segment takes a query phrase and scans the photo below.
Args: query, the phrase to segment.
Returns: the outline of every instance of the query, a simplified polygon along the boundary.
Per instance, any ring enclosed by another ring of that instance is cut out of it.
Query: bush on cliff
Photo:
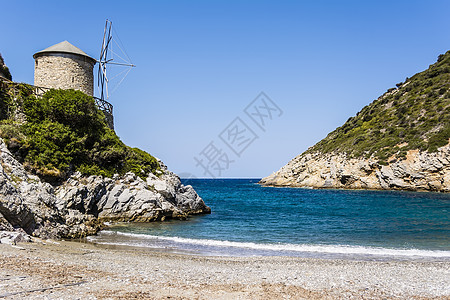
[[[4,61],[2,56],[0,53],[0,74],[4,74],[2,75],[9,80],[12,80],[12,76],[9,69],[4,63]]]
[[[64,179],[74,171],[79,171],[86,175],[101,175],[109,177],[116,173],[121,174],[131,171],[144,178],[150,173],[155,173],[159,168],[157,161],[154,157],[144,151],[126,146],[106,124],[104,113],[97,108],[93,98],[79,91],[71,90],[50,90],[41,97],[30,95],[15,100],[20,103],[21,109],[27,121],[22,124],[10,120],[3,120],[0,126],[0,136],[6,140],[9,148],[25,165],[29,169],[48,182],[55,182]],[[5,98],[5,92],[0,94],[1,99]],[[3,101],[0,103],[11,103],[11,101]]]

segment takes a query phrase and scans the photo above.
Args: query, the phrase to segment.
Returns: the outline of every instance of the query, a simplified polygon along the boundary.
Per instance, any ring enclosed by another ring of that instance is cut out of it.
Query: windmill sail
[[[112,92],[113,93],[123,81],[130,71],[135,66],[126,52],[124,47],[117,34],[112,26],[112,22],[110,20],[106,20],[100,56],[98,63],[98,87],[101,100],[107,100]]]

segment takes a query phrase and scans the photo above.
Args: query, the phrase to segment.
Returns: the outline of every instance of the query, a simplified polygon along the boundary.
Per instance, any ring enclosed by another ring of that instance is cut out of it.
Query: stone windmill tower
[[[107,100],[109,96],[108,88],[115,79],[117,83],[114,89],[124,80],[131,68],[136,67],[131,62],[120,41],[117,43],[112,34],[113,30],[111,21],[106,20],[100,58],[98,61],[67,41],[64,41],[38,52],[33,55],[35,61],[34,86],[38,88],[69,89],[79,90],[94,98],[98,107],[105,115],[108,126],[114,130],[113,107]],[[93,73],[94,65],[98,62],[98,85],[100,94],[100,98],[94,97],[94,77]],[[125,69],[111,78],[107,77],[107,66],[114,65]]]
[[[72,89],[79,90],[93,97],[94,83],[93,70],[96,60],[88,55],[80,49],[71,44],[67,40],[57,44],[36,53],[32,56],[35,60],[34,85],[40,87],[59,89]]]

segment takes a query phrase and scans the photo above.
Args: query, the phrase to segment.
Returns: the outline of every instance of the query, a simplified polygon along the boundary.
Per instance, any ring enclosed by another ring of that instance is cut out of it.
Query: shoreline
[[[448,299],[450,295],[450,262],[396,261],[368,261],[308,258],[280,256],[244,257],[202,256],[153,251],[149,249],[110,249],[92,244],[73,241],[62,241],[58,242],[38,240],[34,243],[25,243],[14,246],[0,243],[0,296],[9,299],[45,299],[49,297],[69,299],[165,299],[169,297],[175,299],[279,299],[291,297],[297,299],[352,299],[371,298],[404,299],[408,298],[423,299]]]
[[[138,233],[128,233],[106,229],[97,235],[84,238],[83,242],[107,249],[113,249],[132,250],[137,248],[143,251],[163,252],[201,257],[291,257],[336,260],[369,261],[405,261],[428,262],[450,262],[450,251],[438,249],[404,248],[398,248],[374,246],[330,244],[295,244],[244,242],[224,240],[217,240],[162,236],[155,236]]]
[[[391,192],[400,192],[423,193],[447,194],[450,194],[450,191],[441,190],[437,191],[430,190],[424,189],[415,189],[397,188],[393,187],[389,188],[360,188],[344,187],[332,186],[328,187],[320,186],[316,186],[302,185],[293,183],[285,184],[280,184],[266,183],[258,182],[257,184],[263,187],[278,188],[294,188],[310,190],[325,190],[348,191],[358,191]]]

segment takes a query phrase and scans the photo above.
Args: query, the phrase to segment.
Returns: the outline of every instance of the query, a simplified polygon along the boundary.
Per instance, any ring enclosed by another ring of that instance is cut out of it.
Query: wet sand
[[[49,241],[15,245],[0,244],[0,298],[13,299],[450,299],[450,262],[384,261],[365,261],[297,258],[299,257],[204,257],[151,251],[142,249],[112,249],[84,243],[63,241],[58,243]]]

